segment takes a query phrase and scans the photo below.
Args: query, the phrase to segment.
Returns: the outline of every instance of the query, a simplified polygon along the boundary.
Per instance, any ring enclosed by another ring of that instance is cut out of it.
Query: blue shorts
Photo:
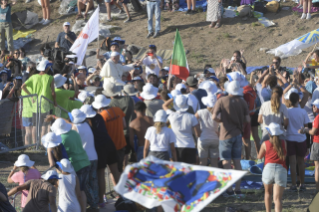
[[[224,140],[220,140],[219,145],[219,150],[220,160],[222,160],[241,159],[242,141],[242,136],[240,133],[240,135],[233,137],[229,139]]]
[[[28,118],[30,117],[22,117],[22,123],[24,127],[26,127],[33,126],[32,119],[32,117]]]
[[[79,180],[80,188],[81,191],[84,191],[88,185],[89,181],[89,176],[90,166],[87,166],[83,168],[76,172],[77,175]]]
[[[104,0],[105,3],[111,3],[111,0]]]

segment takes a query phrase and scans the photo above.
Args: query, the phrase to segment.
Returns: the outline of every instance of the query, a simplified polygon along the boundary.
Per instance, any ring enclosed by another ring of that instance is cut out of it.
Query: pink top
[[[41,173],[36,169],[34,169],[30,168],[27,173],[25,177],[24,173],[21,171],[14,173],[11,178],[15,183],[19,183],[19,185],[21,185],[25,183],[27,181],[33,179],[41,179]],[[21,207],[24,208],[26,203],[28,192],[27,190],[23,190],[22,192],[21,199]]]

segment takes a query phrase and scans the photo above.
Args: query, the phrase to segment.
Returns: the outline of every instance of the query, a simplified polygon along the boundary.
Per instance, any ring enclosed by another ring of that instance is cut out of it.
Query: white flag
[[[94,40],[99,36],[99,5],[97,8],[86,24],[84,28],[82,30],[80,34],[75,41],[70,49],[70,51],[71,51],[77,55],[77,65],[81,65],[85,56],[88,44]]]

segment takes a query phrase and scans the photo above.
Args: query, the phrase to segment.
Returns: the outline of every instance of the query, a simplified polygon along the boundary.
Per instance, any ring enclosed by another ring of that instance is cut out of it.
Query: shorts
[[[119,172],[123,172],[123,166],[125,154],[125,148],[121,148],[123,149],[117,150],[118,164],[118,168]]]
[[[104,0],[105,3],[111,3],[111,0]]]
[[[111,165],[118,162],[118,156],[115,148],[114,146],[114,151],[108,151],[111,150],[106,147],[102,147],[104,148],[96,148],[96,151],[98,156],[97,169],[105,169],[107,165]],[[106,150],[107,148],[107,152]]]
[[[213,139],[215,140],[207,140],[199,141],[197,147],[199,155],[199,158],[218,158],[219,156],[219,140],[217,139]]]
[[[168,162],[170,158],[169,155],[168,151],[150,151],[149,155],[151,155],[157,158],[163,160],[167,160]]]
[[[224,140],[220,140],[219,145],[219,150],[220,160],[226,160],[237,159],[241,159],[242,140],[242,136],[241,134],[239,135],[229,139]]]
[[[177,148],[176,146],[175,150],[176,149],[177,160],[178,162],[182,162],[192,164],[196,164],[197,160],[196,159],[197,153],[197,149],[193,148]]]
[[[267,163],[263,170],[262,175],[262,181],[263,183],[268,185],[271,184],[276,184],[282,187],[286,187],[287,183],[287,169],[285,169],[282,165],[274,163]]]
[[[129,135],[125,135],[126,144],[125,149],[125,154],[128,155],[132,152],[134,152],[134,150],[130,144],[130,140]]]
[[[44,122],[45,119],[47,115],[52,114],[52,110],[49,110],[51,111],[45,113],[41,113],[41,115],[36,113],[33,113],[32,119],[33,125],[34,126],[36,126],[37,121],[39,122],[39,124],[38,122],[39,126],[46,126],[50,125],[50,122]],[[39,115],[40,117],[40,122],[39,119]]]
[[[319,143],[314,142],[312,145],[311,150],[310,160],[317,161],[319,161]]]
[[[304,142],[300,142],[290,141],[287,140],[287,155],[290,156],[296,155],[297,156],[301,157],[305,157],[307,150],[306,139]]]
[[[125,4],[131,3],[130,2],[130,0],[122,0],[124,1],[120,3]]]
[[[80,190],[83,191],[85,190],[88,185],[89,182],[90,166],[87,166],[83,168],[76,172],[77,175],[79,180],[80,186]]]
[[[251,122],[250,123],[251,127],[257,127],[261,124],[258,123],[258,112],[255,112],[251,117],[250,115],[251,119]]]
[[[242,137],[245,139],[250,139],[251,125],[250,123],[245,123],[244,126],[244,131]]]
[[[22,117],[22,121],[23,127],[35,126],[33,124],[33,122],[32,120],[34,119],[31,117]]]

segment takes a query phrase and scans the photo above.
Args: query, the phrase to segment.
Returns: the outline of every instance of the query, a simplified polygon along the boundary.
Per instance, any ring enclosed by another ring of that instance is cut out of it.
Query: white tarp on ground
[[[295,56],[301,53],[303,49],[307,48],[314,45],[319,42],[319,29],[316,29],[289,42],[280,46],[275,49],[272,49],[266,53],[273,54],[282,58],[288,57],[291,56]]]

